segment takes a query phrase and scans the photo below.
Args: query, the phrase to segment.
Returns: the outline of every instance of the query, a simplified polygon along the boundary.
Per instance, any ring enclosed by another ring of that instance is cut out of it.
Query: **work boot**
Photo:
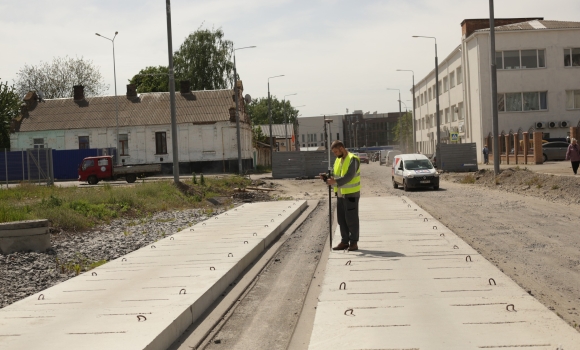
[[[357,242],[351,242],[349,248],[348,246],[348,251],[354,251],[358,250],[358,247]]]
[[[335,250],[344,250],[348,248],[349,248],[349,244],[341,242],[342,243],[340,243],[335,247],[331,249]]]

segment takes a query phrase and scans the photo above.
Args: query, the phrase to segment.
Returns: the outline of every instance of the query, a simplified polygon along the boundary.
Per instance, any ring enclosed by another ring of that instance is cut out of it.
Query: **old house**
[[[137,94],[135,85],[127,85],[126,96],[111,96],[89,97],[84,96],[83,86],[74,86],[74,98],[42,100],[33,92],[27,93],[22,108],[22,118],[12,125],[11,149],[50,148],[57,150],[92,148],[101,149],[116,148],[119,163],[124,165],[154,163],[161,163],[165,173],[171,173],[173,158],[169,92]],[[193,172],[237,172],[238,164],[234,90],[190,91],[189,82],[182,81],[176,95],[176,109],[180,172],[187,174]],[[242,96],[243,88],[242,82],[238,81],[240,120],[240,131],[243,166],[247,169],[252,168],[252,135]]]

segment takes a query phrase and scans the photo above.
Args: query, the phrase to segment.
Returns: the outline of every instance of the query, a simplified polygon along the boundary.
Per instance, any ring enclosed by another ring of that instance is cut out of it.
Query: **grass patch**
[[[228,176],[219,178],[206,177],[204,181],[205,185],[193,185],[193,181],[187,183],[188,191],[175,187],[171,181],[164,181],[140,184],[130,187],[117,187],[113,188],[108,184],[102,187],[91,187],[87,188],[69,187],[65,188],[54,186],[50,187],[24,183],[12,188],[0,190],[0,222],[5,222],[38,219],[48,219],[53,227],[65,230],[81,231],[120,217],[125,217],[133,219],[146,217],[150,218],[153,213],[162,211],[203,207],[203,199],[220,196],[231,196],[235,187],[243,188],[250,185],[251,181],[239,176]],[[134,221],[128,226],[133,226]]]
[[[469,174],[465,176],[460,180],[460,183],[465,184],[473,184],[477,181],[476,180],[473,174]]]
[[[62,274],[69,273],[73,273],[78,276],[80,273],[88,271],[93,269],[99,266],[106,264],[107,262],[106,260],[90,261],[85,257],[79,254],[73,260],[62,263],[57,257],[56,262],[57,267]]]
[[[555,184],[551,187],[552,190],[556,190],[560,188],[560,186]]]

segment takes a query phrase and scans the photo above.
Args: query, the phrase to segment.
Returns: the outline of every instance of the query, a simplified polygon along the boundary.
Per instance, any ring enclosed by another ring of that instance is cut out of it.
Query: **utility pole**
[[[179,184],[179,171],[178,148],[176,114],[175,91],[174,69],[173,64],[172,34],[171,23],[171,9],[170,0],[166,0],[167,27],[168,45],[168,51],[169,65],[168,67],[169,75],[170,104],[171,116],[172,144],[173,160],[173,168],[174,182]]]

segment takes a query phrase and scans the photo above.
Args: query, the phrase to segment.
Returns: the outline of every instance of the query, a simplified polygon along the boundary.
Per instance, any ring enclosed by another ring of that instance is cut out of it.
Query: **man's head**
[[[345,148],[343,143],[339,140],[337,140],[332,143],[331,148],[332,151],[337,158],[341,158],[345,157],[348,153],[348,152]]]
[[[574,138],[572,138],[571,141],[572,144],[577,144],[577,140]]]

